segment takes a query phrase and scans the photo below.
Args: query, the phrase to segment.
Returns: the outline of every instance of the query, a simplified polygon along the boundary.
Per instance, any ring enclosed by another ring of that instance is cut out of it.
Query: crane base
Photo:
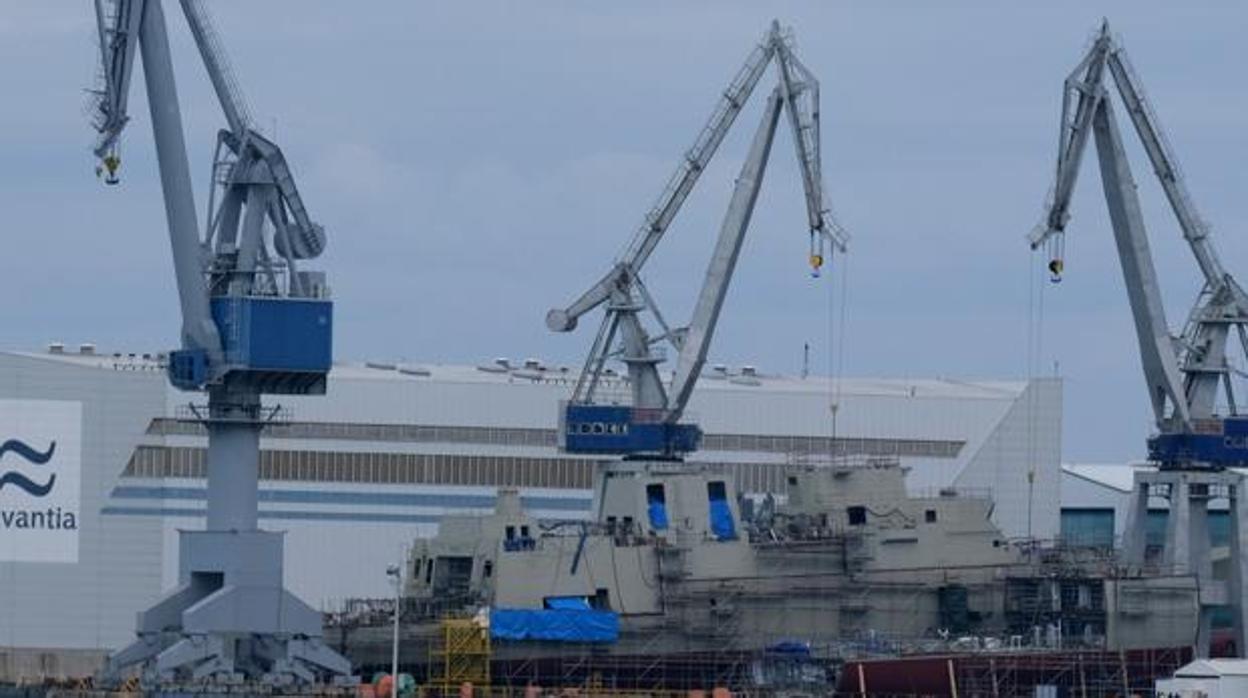
[[[151,608],[138,614],[137,641],[109,658],[104,678],[118,678],[137,665],[146,684],[191,680],[235,683],[245,680],[262,680],[278,684],[310,683],[329,678],[344,677],[350,673],[350,662],[324,644],[321,615],[282,587],[283,534],[263,531],[180,531],[179,585]]]
[[[1162,469],[1155,471],[1136,471],[1124,534],[1124,559],[1132,568],[1159,567],[1162,572],[1193,575],[1199,580],[1198,632],[1195,641],[1196,656],[1209,657],[1212,617],[1218,607],[1231,607],[1235,644],[1242,657],[1244,652],[1245,630],[1248,625],[1248,605],[1244,604],[1243,594],[1248,576],[1248,557],[1241,552],[1241,543],[1248,543],[1248,494],[1242,474],[1231,470],[1213,471],[1205,469]],[[1209,502],[1215,499],[1226,500],[1230,519],[1229,572],[1227,579],[1214,579],[1208,523]],[[1168,509],[1164,543],[1159,556],[1149,554],[1146,532],[1150,500],[1167,502]]]

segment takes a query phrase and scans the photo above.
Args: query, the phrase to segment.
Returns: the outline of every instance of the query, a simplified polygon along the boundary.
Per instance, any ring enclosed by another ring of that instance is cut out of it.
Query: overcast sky
[[[712,353],[712,360],[795,374],[809,342],[814,372],[829,371],[830,316],[840,308],[840,273],[847,273],[844,375],[1011,380],[1056,371],[1066,379],[1064,459],[1074,461],[1118,461],[1142,456],[1150,422],[1131,322],[1093,159],[1088,159],[1072,209],[1065,282],[1051,287],[1023,238],[1038,220],[1053,172],[1061,80],[1081,57],[1103,15],[1125,43],[1181,158],[1192,191],[1231,270],[1248,275],[1242,226],[1248,107],[1248,6],[1235,2],[650,2],[221,2],[212,7],[254,115],[286,152],[312,213],[330,232],[323,261],[337,300],[337,357],[459,363],[528,355],[575,366],[590,346],[596,318],[574,335],[552,335],[542,324],[546,308],[568,302],[597,278],[628,239],[727,83],[773,16],[794,27],[803,62],[822,79],[825,188],[840,220],[854,235],[848,264],[818,282],[807,276],[803,203],[788,134],[780,136]],[[51,340],[97,342],[103,350],[147,351],[172,347],[179,324],[146,103],[140,80],[132,96],[121,187],[104,187],[94,177],[83,90],[91,86],[98,56],[90,2],[0,0],[0,207],[8,233],[0,264],[0,348],[34,349]],[[758,115],[764,86],[743,115],[649,267],[647,279],[670,319],[687,317],[735,175]],[[214,132],[224,123],[179,12],[169,11],[179,85],[201,214]],[[1197,273],[1139,148],[1131,146],[1172,326],[1182,321],[1198,287]],[[1043,294],[1042,352],[1028,367],[1028,326],[1039,322]]]

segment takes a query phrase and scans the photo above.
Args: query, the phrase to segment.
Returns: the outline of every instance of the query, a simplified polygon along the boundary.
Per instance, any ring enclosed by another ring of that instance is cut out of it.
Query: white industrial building
[[[1122,540],[1133,487],[1134,467],[1127,464],[1063,464],[1061,477],[1062,535],[1082,543],[1107,542],[1114,544]]]
[[[0,486],[0,677],[15,672],[12,662],[74,658],[88,662],[132,639],[135,615],[175,583],[177,529],[203,526],[205,438],[193,418],[192,396],[169,387],[158,355],[114,354],[57,345],[44,352],[0,352],[0,443],[5,443],[0,478],[16,472],[35,487]],[[594,460],[560,454],[556,446],[557,406],[570,392],[576,373],[536,362],[495,361],[479,366],[340,365],[333,368],[326,397],[283,397],[262,442],[260,516],[263,528],[286,531],[286,587],[315,607],[330,608],[343,598],[388,594],[384,568],[414,536],[430,534],[442,513],[491,509],[497,486],[518,486],[526,506],[542,519],[580,518],[588,512]],[[1009,536],[1055,537],[1059,531],[1061,384],[1056,378],[1024,382],[846,379],[835,385],[826,379],[771,376],[752,369],[716,367],[703,377],[689,412],[707,434],[694,460],[721,464],[735,473],[743,492],[784,492],[783,465],[830,453],[898,456],[908,469],[911,490],[926,493],[952,488],[993,495],[994,520]],[[838,404],[835,436],[829,405]]]
[[[1173,678],[1157,680],[1155,695],[1159,698],[1231,698],[1248,695],[1248,660],[1238,659],[1198,659],[1178,669]]]

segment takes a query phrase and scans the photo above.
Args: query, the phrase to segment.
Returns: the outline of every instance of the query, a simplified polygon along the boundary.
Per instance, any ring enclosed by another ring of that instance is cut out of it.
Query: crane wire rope
[[[1044,343],[1045,283],[1037,283],[1037,277],[1044,273],[1037,271],[1036,261],[1037,251],[1031,250],[1028,261],[1028,307],[1026,360],[1027,430],[1026,476],[1028,493],[1027,512],[1027,539],[1033,538],[1034,483],[1036,476],[1036,460],[1038,448],[1037,415],[1039,401],[1035,381],[1039,373],[1039,364],[1042,359]]]
[[[839,270],[833,267],[832,271],[839,271],[839,278],[841,285],[840,294],[836,292],[835,284],[829,280],[828,287],[828,384],[827,393],[828,403],[831,414],[831,436],[829,444],[829,456],[835,458],[839,452],[845,455],[838,444],[838,421],[843,391],[843,372],[845,348],[848,265],[848,255],[843,254],[840,258]]]

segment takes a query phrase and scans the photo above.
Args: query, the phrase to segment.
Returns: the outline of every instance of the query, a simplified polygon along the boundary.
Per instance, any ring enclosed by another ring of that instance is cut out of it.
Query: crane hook
[[[102,167],[97,166],[96,171],[97,177],[103,175],[105,183],[109,185],[117,185],[120,181],[117,172],[119,169],[121,162],[119,155],[115,151],[109,153],[102,158]]]
[[[1050,273],[1050,282],[1056,284],[1062,282],[1062,275],[1064,268],[1064,261],[1060,258],[1053,258],[1048,264],[1048,269]]]
[[[1047,266],[1050,276],[1050,283],[1057,284],[1061,282],[1064,269],[1064,231],[1058,230],[1056,235],[1053,235],[1049,240],[1048,245],[1048,249],[1050,260]]]
[[[809,259],[809,263],[811,267],[811,278],[819,278],[821,274],[821,268],[824,263],[823,247],[822,240],[813,229],[811,235]]]

